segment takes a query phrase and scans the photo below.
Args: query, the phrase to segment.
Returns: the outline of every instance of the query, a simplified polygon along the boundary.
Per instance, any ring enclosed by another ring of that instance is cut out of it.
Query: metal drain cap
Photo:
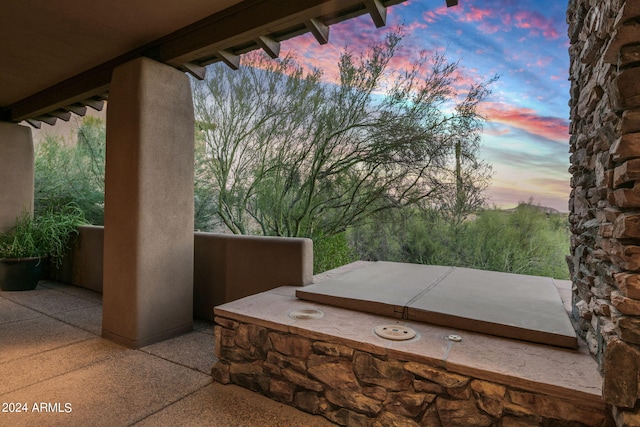
[[[412,329],[404,326],[398,325],[392,324],[394,325],[384,325],[378,326],[374,328],[374,332],[379,336],[386,339],[399,341],[412,339],[416,336],[416,332]]]
[[[324,312],[316,309],[302,309],[300,310],[296,310],[289,313],[289,317],[293,319],[299,320],[318,319],[322,318],[324,316]]]

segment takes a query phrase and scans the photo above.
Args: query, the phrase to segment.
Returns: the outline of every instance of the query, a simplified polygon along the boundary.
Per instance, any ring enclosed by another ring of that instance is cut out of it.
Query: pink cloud
[[[489,127],[485,129],[484,128],[483,133],[487,135],[498,136],[502,136],[512,133],[510,132],[512,131],[507,128],[497,129],[499,128],[493,127]]]
[[[423,11],[422,18],[423,20],[428,23],[433,23],[447,12],[447,7],[445,6],[441,6],[433,10],[428,10],[424,12]]]
[[[532,134],[541,136],[548,139],[559,142],[567,142],[569,137],[568,132],[568,122],[562,118],[542,116],[532,109],[512,106],[502,103],[495,103],[487,102],[480,105],[480,112],[490,120],[520,129]]]
[[[478,22],[482,21],[491,16],[495,16],[495,12],[488,9],[482,9],[476,8],[470,4],[468,11],[462,15],[461,21],[466,22]]]
[[[558,32],[553,20],[545,17],[537,12],[524,10],[517,12],[514,16],[516,28],[529,29],[533,35],[541,34],[548,39],[555,39],[559,38]]]
[[[508,31],[513,27],[528,30],[529,34],[535,36],[541,35],[548,39],[559,39],[558,25],[552,18],[548,18],[538,12],[529,10],[514,10],[513,4],[507,4],[504,1],[491,4],[485,7],[479,7],[463,2],[458,6],[450,10],[448,14],[453,16],[456,21],[468,23],[477,23],[477,28],[482,32],[486,34],[492,34],[502,31]],[[445,13],[442,9],[446,10],[446,8],[439,8],[438,10],[424,12],[423,17],[426,22],[434,22],[438,16]],[[525,40],[522,37],[520,41]]]
[[[482,33],[487,34],[492,34],[496,33],[504,28],[503,24],[498,23],[494,24],[487,22],[482,22],[478,27],[478,28]]]
[[[549,57],[541,57],[543,58],[539,58],[534,65],[540,67],[546,67],[553,62],[553,58]]]
[[[427,11],[425,11],[422,15],[424,22],[428,23],[432,23],[436,22],[437,14],[435,11],[431,10]]]
[[[404,29],[408,35],[415,31],[419,29],[424,29],[428,28],[428,25],[422,22],[416,21],[406,25],[405,24]]]

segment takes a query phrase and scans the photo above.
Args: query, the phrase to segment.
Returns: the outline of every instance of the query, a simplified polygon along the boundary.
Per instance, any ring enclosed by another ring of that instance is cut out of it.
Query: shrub
[[[314,240],[314,274],[316,274],[350,263],[358,259],[355,252],[350,246],[345,233],[341,233],[330,237],[321,237]]]
[[[569,248],[569,232],[566,214],[550,214],[530,203],[523,203],[512,211],[489,209],[480,212],[460,224],[454,224],[434,211],[413,211],[408,214],[380,220],[358,229],[350,230],[349,238],[360,259],[456,266],[531,275],[546,276],[562,279],[569,279],[565,258]]]

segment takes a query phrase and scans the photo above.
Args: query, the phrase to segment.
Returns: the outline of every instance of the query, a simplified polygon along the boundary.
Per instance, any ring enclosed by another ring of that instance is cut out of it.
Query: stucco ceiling
[[[136,57],[147,56],[183,70],[192,69],[197,74],[201,66],[220,60],[233,63],[235,56],[264,45],[261,40],[274,43],[310,31],[322,42],[329,25],[361,14],[370,13],[376,26],[384,25],[386,7],[405,0],[98,0],[21,0],[1,2],[0,8],[0,120],[17,122],[26,119],[45,120],[63,116],[70,110],[107,97],[112,69]]]
[[[102,63],[155,40],[207,16],[240,2],[240,0],[131,0],[123,1],[83,0],[37,1],[5,1],[0,7],[0,39],[4,41],[0,46],[0,57],[3,65],[0,69],[0,105],[6,106]]]

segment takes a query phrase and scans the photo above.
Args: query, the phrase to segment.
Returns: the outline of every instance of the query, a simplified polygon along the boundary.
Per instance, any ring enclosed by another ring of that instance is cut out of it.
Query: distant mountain
[[[547,214],[557,214],[561,213],[560,211],[554,208],[531,204],[526,204],[532,208],[537,209]],[[508,209],[502,209],[503,211],[508,212],[513,212],[518,208],[516,207]],[[525,204],[527,203],[523,203],[521,204]]]

